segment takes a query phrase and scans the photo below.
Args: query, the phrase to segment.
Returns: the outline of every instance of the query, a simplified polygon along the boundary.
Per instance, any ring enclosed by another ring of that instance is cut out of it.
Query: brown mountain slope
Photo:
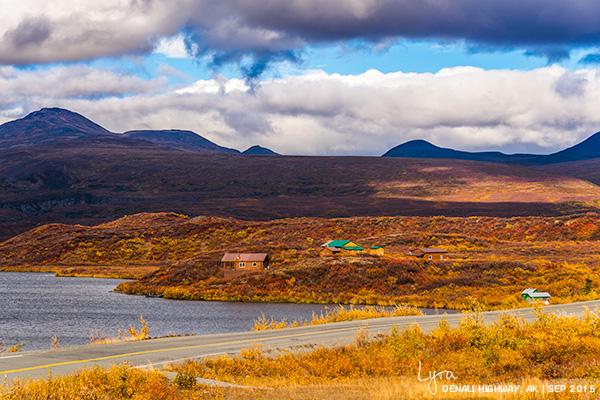
[[[567,172],[571,176],[591,182],[597,185],[600,185],[600,157],[595,159],[587,160],[563,163],[547,165],[539,168],[541,170],[553,174],[559,174]]]
[[[366,157],[246,157],[234,155],[206,155],[147,146],[129,147],[102,145],[79,147],[28,147],[0,151],[0,237],[5,238],[45,222],[94,223],[138,212],[174,211],[194,215],[215,215],[259,219],[304,216],[330,217],[372,215],[558,215],[584,210],[579,206],[567,202],[589,202],[600,198],[600,188],[592,183],[568,176],[563,171],[549,172],[508,165],[449,160],[397,159]]]

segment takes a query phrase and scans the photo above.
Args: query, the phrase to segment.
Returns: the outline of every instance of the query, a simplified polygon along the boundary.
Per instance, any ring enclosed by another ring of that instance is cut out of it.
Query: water
[[[322,312],[324,305],[214,302],[170,300],[127,295],[111,291],[121,281],[109,279],[73,278],[58,278],[51,274],[27,273],[0,273],[0,340],[6,345],[23,342],[25,350],[50,348],[51,336],[58,336],[61,346],[88,343],[93,332],[100,332],[109,337],[115,337],[118,331],[138,322],[141,314],[148,322],[153,337],[169,334],[196,334],[247,331],[251,329],[254,321],[261,313],[280,319],[309,319],[313,312]]]
[[[53,274],[0,272],[0,340],[6,345],[24,343],[24,350],[46,349],[50,347],[51,337],[58,336],[61,346],[89,343],[91,334],[100,333],[107,337],[115,337],[118,331],[138,323],[141,314],[148,322],[153,337],[171,334],[198,334],[249,331],[256,318],[262,314],[276,319],[301,320],[310,319],[313,312],[319,313],[328,306],[307,304],[250,303],[183,301],[120,294],[111,291],[121,281],[110,279],[75,278],[57,278]],[[422,310],[426,313],[431,313],[435,310]]]

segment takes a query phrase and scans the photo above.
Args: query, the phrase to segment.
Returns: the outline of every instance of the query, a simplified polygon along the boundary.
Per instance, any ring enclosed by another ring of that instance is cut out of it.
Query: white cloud
[[[557,67],[548,67],[530,71],[490,70],[468,67],[451,68],[434,73],[383,73],[373,70],[357,75],[330,74],[320,71],[264,81],[253,94],[241,80],[225,80],[221,77],[199,81],[185,88],[173,89],[161,83],[80,67],[72,66],[39,71],[23,71],[8,67],[0,68],[0,116],[9,117],[22,107],[24,113],[45,106],[63,106],[84,114],[114,131],[145,128],[160,129],[172,128],[191,129],[223,145],[241,149],[257,143],[287,154],[346,154],[379,155],[391,147],[411,139],[424,138],[439,145],[470,150],[501,149],[512,151],[552,151],[574,144],[600,129],[600,75],[596,69],[570,71]]]
[[[180,34],[172,37],[160,39],[155,48],[153,52],[164,55],[170,58],[189,58],[190,56],[186,47],[184,35]]]
[[[0,1],[0,14],[2,18],[0,29],[0,63],[9,64],[24,64],[91,59],[99,57],[126,54],[146,53],[151,51],[159,38],[176,35],[188,18],[183,11],[189,8],[193,0],[101,0],[81,1],[59,0],[47,1],[41,0]]]

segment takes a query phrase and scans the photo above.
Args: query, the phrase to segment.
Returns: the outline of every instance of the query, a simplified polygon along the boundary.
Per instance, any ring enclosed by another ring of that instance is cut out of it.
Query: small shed
[[[445,250],[440,248],[414,248],[409,251],[408,255],[413,257],[426,259],[432,261],[440,261],[444,260],[448,258],[447,254],[449,253]]]
[[[226,268],[237,270],[255,270],[268,269],[270,258],[267,253],[225,253],[221,260],[221,265]]]
[[[547,304],[549,303],[549,300],[551,296],[548,292],[540,292],[536,290],[538,289],[532,288],[528,288],[524,290],[523,290],[521,294],[524,301],[541,301]]]

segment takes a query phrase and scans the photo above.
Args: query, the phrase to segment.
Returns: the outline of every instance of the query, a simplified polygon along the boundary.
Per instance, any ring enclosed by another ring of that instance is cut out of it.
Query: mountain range
[[[450,159],[480,161],[484,162],[507,163],[530,165],[536,165],[549,164],[600,158],[600,131],[582,142],[574,146],[549,155],[517,154],[508,155],[500,152],[469,152],[439,147],[431,143],[424,140],[413,140],[395,147],[386,152],[382,157],[417,158]]]
[[[221,146],[192,131],[174,129],[166,130],[134,130],[121,133],[113,133],[81,115],[65,109],[57,108],[45,108],[27,115],[23,118],[0,125],[0,146],[7,148],[15,146],[32,146],[60,144],[64,146],[107,146],[141,147],[154,145],[172,149],[203,153],[255,155],[279,155],[270,149],[257,145],[253,146],[242,152],[238,150]],[[386,152],[382,157],[409,158],[449,159],[530,165],[549,164],[600,158],[600,131],[577,145],[549,155],[521,154],[505,154],[497,151],[471,152],[439,147],[424,140],[412,140],[395,147]]]
[[[62,108],[45,108],[29,114],[23,118],[0,125],[0,146],[7,148],[17,146],[49,146],[53,145],[70,146],[99,146],[146,147],[154,145],[172,149],[207,153],[265,155],[276,155],[273,151],[260,146],[254,146],[243,152],[218,145],[194,132],[190,131],[173,129],[169,130],[134,130],[121,133],[112,132],[79,114]]]
[[[111,132],[81,115],[64,109],[48,108],[30,114],[24,118],[0,125],[0,240],[44,223],[93,224],[134,213],[171,211],[192,215],[210,215],[248,219],[267,219],[293,217],[329,217],[418,215],[477,216],[558,215],[598,210],[600,197],[600,159],[598,155],[598,134],[571,149],[548,156],[507,156],[500,153],[470,153],[436,147],[423,141],[411,142],[388,152],[386,157],[295,157],[277,155],[262,146],[254,146],[243,152],[216,144],[193,132],[180,130]],[[530,162],[531,157],[546,157],[547,162]]]

